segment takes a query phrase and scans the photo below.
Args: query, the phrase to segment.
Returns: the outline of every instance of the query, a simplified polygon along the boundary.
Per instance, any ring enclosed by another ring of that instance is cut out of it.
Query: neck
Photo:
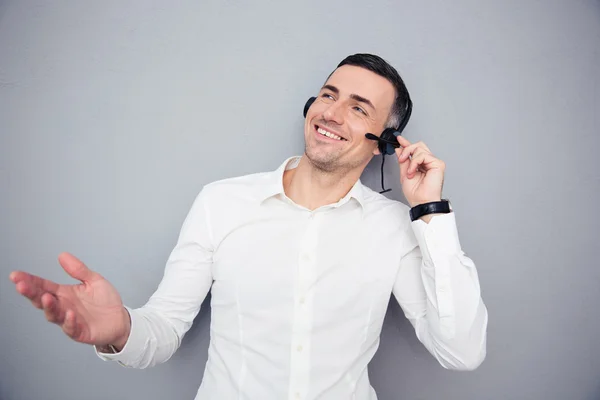
[[[318,169],[303,155],[297,167],[284,172],[283,183],[285,193],[295,203],[312,210],[316,209],[325,205],[336,203],[348,193],[360,177],[362,170],[358,169],[348,171],[332,172],[328,172]]]

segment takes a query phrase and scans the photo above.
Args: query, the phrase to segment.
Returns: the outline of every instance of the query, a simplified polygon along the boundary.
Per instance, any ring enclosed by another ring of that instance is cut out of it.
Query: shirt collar
[[[288,158],[275,170],[268,173],[267,184],[259,199],[261,203],[271,197],[278,195],[285,195],[283,184],[283,176],[285,171],[297,167],[298,164],[302,156],[293,156]],[[363,184],[359,178],[344,198],[340,199],[340,203],[346,199],[355,199],[360,205],[363,210],[365,205],[364,191]]]

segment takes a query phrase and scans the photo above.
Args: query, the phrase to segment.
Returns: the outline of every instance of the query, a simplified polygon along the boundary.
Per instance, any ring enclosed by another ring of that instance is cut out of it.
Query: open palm
[[[47,320],[60,326],[67,335],[77,342],[102,346],[108,344],[114,344],[123,339],[129,332],[129,318],[118,292],[110,283],[99,274],[91,270],[81,261],[69,253],[62,253],[59,257],[59,263],[70,276],[82,282],[78,284],[68,285],[62,285],[22,271],[15,271],[11,273],[10,278],[18,292],[29,299],[35,307],[43,310]]]

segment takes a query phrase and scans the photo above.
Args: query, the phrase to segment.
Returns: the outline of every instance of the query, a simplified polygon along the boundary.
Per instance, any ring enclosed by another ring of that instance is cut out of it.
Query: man
[[[364,137],[366,133],[380,134],[386,127],[396,127],[405,115],[409,96],[397,71],[378,56],[358,53],[343,60],[329,77],[305,115],[305,154],[285,160],[277,170],[217,181],[203,187],[189,211],[158,288],[145,305],[135,310],[124,306],[116,288],[69,253],[60,254],[59,261],[68,274],[82,282],[78,285],[60,285],[20,271],[10,274],[16,288],[75,341],[93,345],[98,356],[134,368],[143,368],[167,361],[178,348],[209,290],[212,294],[211,340],[204,375],[196,399],[377,399],[368,377],[367,366],[377,349],[389,298],[393,294],[416,331],[417,337],[444,368],[466,370],[478,368],[486,353],[487,311],[482,300],[475,264],[461,250],[453,211],[422,214],[412,221],[409,207],[362,186],[359,178],[368,162],[379,153],[377,142]],[[410,206],[441,202],[445,163],[435,157],[423,142],[412,143],[399,135],[397,155],[403,192]]]

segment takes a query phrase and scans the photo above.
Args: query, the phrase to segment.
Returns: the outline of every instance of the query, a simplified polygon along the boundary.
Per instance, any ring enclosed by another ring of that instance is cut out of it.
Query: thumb
[[[402,185],[407,178],[407,175],[410,162],[410,158],[406,158],[403,162],[399,162],[400,172],[400,181]]]
[[[72,277],[82,282],[91,281],[96,279],[100,276],[90,269],[81,261],[76,257],[69,253],[65,252],[60,254],[58,258],[60,264],[67,273]]]

